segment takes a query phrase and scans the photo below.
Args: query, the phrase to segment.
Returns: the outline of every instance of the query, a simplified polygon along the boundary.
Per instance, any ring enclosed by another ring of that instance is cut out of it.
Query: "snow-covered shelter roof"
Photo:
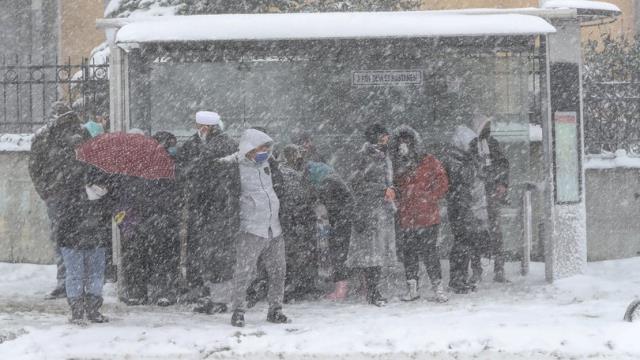
[[[543,3],[541,7],[544,9],[567,9],[590,10],[603,11],[617,13],[621,12],[620,8],[613,4],[605,2],[598,1],[582,0],[548,0]]]
[[[545,20],[537,16],[517,14],[441,14],[423,11],[406,12],[312,13],[278,14],[234,14],[162,17],[137,21],[124,25],[117,33],[116,41],[121,44],[196,41],[253,40],[302,40],[325,39],[383,38],[432,37],[529,35],[555,33],[555,28]]]

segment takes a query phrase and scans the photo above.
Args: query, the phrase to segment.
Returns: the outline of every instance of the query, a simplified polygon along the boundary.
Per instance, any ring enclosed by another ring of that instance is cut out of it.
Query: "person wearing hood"
[[[393,171],[392,164],[387,152],[390,134],[384,126],[376,123],[368,127],[365,132],[366,142],[358,153],[353,173],[350,177],[350,182],[354,198],[352,214],[353,221],[352,232],[347,260],[347,266],[364,272],[366,283],[368,303],[378,306],[385,306],[386,300],[379,291],[379,286],[383,266],[390,266],[396,262],[395,236],[395,200],[396,194],[393,185]]]
[[[401,300],[406,301],[414,301],[420,297],[418,289],[419,281],[418,273],[420,261],[424,262],[428,274],[435,294],[435,301],[440,302],[448,301],[443,287],[440,261],[437,248],[440,219],[439,201],[446,195],[448,188],[448,182],[447,175],[441,163],[433,155],[425,153],[420,135],[413,128],[406,126],[402,126],[394,131],[391,143],[391,156],[394,168],[394,180],[398,193],[399,225],[403,246],[405,274],[407,280],[408,292]]]
[[[37,193],[45,203],[51,226],[51,234],[50,238],[54,245],[56,255],[57,277],[57,284],[55,289],[47,295],[46,299],[64,298],[66,294],[65,287],[65,268],[61,250],[57,244],[63,242],[65,237],[76,227],[76,218],[68,215],[68,210],[76,208],[81,199],[84,188],[83,180],[85,168],[75,157],[75,148],[90,137],[89,133],[82,127],[82,123],[78,116],[63,102],[54,102],[52,106],[50,117],[45,126],[37,131],[32,141],[28,167],[29,173]]]
[[[230,247],[231,242],[227,233],[228,225],[217,215],[223,202],[219,197],[221,191],[216,184],[223,180],[217,170],[210,164],[215,160],[232,154],[237,150],[238,144],[224,132],[224,125],[218,113],[207,111],[198,111],[195,117],[197,132],[176,151],[176,176],[183,195],[182,205],[187,215],[181,216],[181,227],[186,235],[187,267],[187,282],[193,297],[198,298],[207,293],[205,281],[221,282],[230,279],[233,259]]]
[[[280,200],[275,190],[272,175],[274,170],[269,162],[272,152],[273,139],[263,132],[255,129],[247,129],[242,133],[238,152],[219,160],[218,163],[227,169],[219,168],[224,178],[230,184],[239,184],[239,188],[227,192],[226,206],[234,211],[239,221],[232,223],[237,224],[235,246],[236,260],[233,273],[232,310],[231,325],[242,328],[245,324],[244,315],[247,307],[246,298],[247,290],[257,275],[258,259],[261,259],[268,274],[268,292],[267,297],[269,305],[267,321],[274,323],[285,323],[289,321],[282,311],[284,295],[286,264],[284,238],[280,218]]]
[[[282,150],[281,159],[277,165],[282,179],[282,191],[278,190],[275,184],[278,180],[275,177],[276,172],[272,171],[272,177],[276,194],[280,200],[280,219],[285,244],[286,258],[285,303],[295,300],[301,300],[317,292],[316,285],[316,280],[318,272],[317,251],[316,241],[314,234],[316,227],[316,218],[314,210],[315,197],[310,184],[305,177],[302,167],[303,163],[300,149],[297,145],[289,144]],[[263,261],[258,261],[258,276],[247,291],[247,306],[252,307],[267,296],[268,275]],[[274,165],[270,166],[275,170]]]
[[[489,232],[491,237],[488,251],[494,260],[494,281],[502,283],[507,282],[504,270],[505,258],[503,240],[500,224],[500,209],[506,202],[509,183],[509,162],[501,149],[500,143],[491,135],[491,119],[481,114],[475,114],[473,120],[474,131],[478,135],[470,144],[470,151],[478,155],[485,178],[485,190],[487,194],[487,207],[489,219]],[[477,267],[473,274],[474,282],[480,282],[482,274],[482,267]],[[481,253],[475,256],[480,257]]]
[[[353,205],[353,196],[347,185],[331,167],[323,163],[310,161],[307,165],[307,176],[315,191],[318,201],[326,207],[330,229],[328,240],[328,251],[333,273],[334,290],[325,297],[329,300],[336,301],[344,300],[348,292],[348,280],[350,273],[346,265],[352,226],[351,215],[350,211]]]
[[[454,239],[450,255],[450,279],[449,286],[455,293],[466,293],[474,289],[475,285],[469,278],[468,271],[470,264],[476,272],[481,265],[477,255],[489,240],[489,222],[483,169],[475,152],[471,151],[470,145],[477,137],[477,133],[465,126],[458,126],[455,130],[452,140],[452,145],[446,151],[447,159],[444,163],[446,171],[449,177],[449,191],[447,195],[447,211]]]

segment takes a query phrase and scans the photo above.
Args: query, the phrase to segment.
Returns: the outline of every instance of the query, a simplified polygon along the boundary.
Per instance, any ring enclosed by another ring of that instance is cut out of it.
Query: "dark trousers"
[[[171,236],[170,229],[150,231],[140,228],[123,235],[123,274],[125,278],[127,298],[145,299],[149,297],[155,300],[160,297],[168,296],[174,292],[177,284],[179,260],[179,245],[177,237]]]
[[[314,228],[304,227],[301,231],[284,233],[286,256],[286,270],[285,293],[286,299],[297,299],[302,298],[316,290],[316,281],[318,274],[317,247],[316,239],[313,235]]]
[[[381,279],[382,269],[381,267],[369,267],[367,268],[363,268],[361,269],[364,275],[366,286],[367,294],[367,298],[370,299],[373,295],[379,291],[378,287],[380,283]]]
[[[472,232],[464,231],[454,231],[454,242],[450,254],[450,286],[454,287],[466,285],[469,274],[469,266],[471,266],[474,272],[479,274],[483,273],[480,260],[482,255],[486,250],[487,245],[490,239],[489,231]]]
[[[424,263],[429,277],[432,283],[439,282],[442,278],[441,267],[437,249],[437,244],[439,229],[439,225],[435,225],[422,229],[403,229],[401,232],[403,243],[404,263],[406,280],[419,280],[419,264],[421,260]]]
[[[348,254],[351,226],[350,222],[349,224],[336,226],[332,230],[328,240],[329,251],[329,255],[333,271],[333,281],[336,282],[348,280],[350,274],[349,268],[345,265]]]
[[[47,214],[50,221],[50,241],[54,244],[55,258],[57,272],[56,276],[57,282],[57,287],[61,287],[65,286],[65,278],[66,270],[65,265],[61,251],[61,249],[58,245],[59,236],[64,236],[64,229],[61,229],[61,223],[66,211],[66,203],[63,201],[55,197],[51,197],[46,200]]]
[[[505,256],[502,232],[500,226],[500,216],[499,212],[501,204],[498,200],[490,197],[488,204],[489,229],[490,237],[490,251],[491,255],[494,259],[494,273],[500,272],[504,272]]]

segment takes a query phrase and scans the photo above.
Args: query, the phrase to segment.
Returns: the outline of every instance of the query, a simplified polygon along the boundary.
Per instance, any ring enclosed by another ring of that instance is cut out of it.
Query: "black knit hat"
[[[389,134],[388,130],[382,125],[378,123],[375,123],[371,125],[365,130],[365,137],[368,142],[372,144],[377,144],[380,136],[387,135]]]

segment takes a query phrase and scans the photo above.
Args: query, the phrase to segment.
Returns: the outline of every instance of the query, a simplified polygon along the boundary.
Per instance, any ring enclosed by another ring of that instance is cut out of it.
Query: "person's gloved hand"
[[[126,216],[126,212],[124,211],[119,211],[114,217],[114,219],[117,225],[121,224],[124,220]]]

